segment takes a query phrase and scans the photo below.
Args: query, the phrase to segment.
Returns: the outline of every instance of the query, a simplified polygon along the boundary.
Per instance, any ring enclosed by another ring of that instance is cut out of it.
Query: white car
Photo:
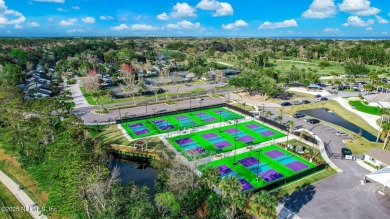
[[[316,98],[312,101],[315,102],[320,102],[321,100],[321,98]]]
[[[336,136],[348,136],[348,134],[344,132],[338,131],[337,133],[336,131]]]

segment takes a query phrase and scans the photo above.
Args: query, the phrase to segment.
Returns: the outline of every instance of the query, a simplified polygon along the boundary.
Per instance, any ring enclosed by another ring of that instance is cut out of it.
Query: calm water
[[[157,171],[147,165],[146,165],[139,163],[129,161],[121,160],[113,160],[110,164],[110,168],[117,166],[120,168],[120,173],[119,178],[121,181],[121,185],[126,185],[132,182],[141,187],[145,186],[149,188],[149,193],[150,195],[154,195],[154,183],[157,178]]]
[[[347,121],[335,114],[324,108],[319,108],[315,109],[308,110],[300,111],[305,114],[325,121],[338,125],[356,133],[359,134],[361,133],[361,136],[365,138],[370,141],[376,141],[376,136],[375,136],[363,129],[362,129],[354,124]]]

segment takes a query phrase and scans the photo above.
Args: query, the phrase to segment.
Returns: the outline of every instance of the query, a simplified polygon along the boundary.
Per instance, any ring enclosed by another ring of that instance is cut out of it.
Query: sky
[[[220,37],[386,37],[390,37],[390,0],[243,0],[181,0],[177,1],[165,0],[0,0],[0,37],[16,36],[27,37],[116,36],[191,36]]]

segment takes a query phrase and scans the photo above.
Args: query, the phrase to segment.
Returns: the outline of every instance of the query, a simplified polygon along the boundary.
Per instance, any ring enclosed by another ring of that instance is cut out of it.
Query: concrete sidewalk
[[[77,78],[77,83],[72,85],[67,85],[68,86],[72,96],[73,100],[75,104],[75,109],[80,108],[93,106],[89,104],[86,99],[82,93],[81,89],[80,88],[80,78]],[[66,84],[67,84],[67,82],[65,78],[64,80]]]
[[[39,208],[28,196],[23,190],[19,189],[19,186],[14,181],[1,171],[0,172],[0,180],[14,195],[24,207],[26,209],[22,209],[29,212],[31,216],[35,219],[47,219],[47,217],[43,215],[40,215]]]

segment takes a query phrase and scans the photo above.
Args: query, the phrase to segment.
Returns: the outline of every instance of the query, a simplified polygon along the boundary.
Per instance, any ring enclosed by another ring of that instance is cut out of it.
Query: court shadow
[[[315,186],[307,184],[303,184],[302,186],[298,187],[296,187],[296,191],[292,193],[292,194],[285,197],[278,201],[282,204],[288,209],[292,212],[296,214],[299,213],[300,209],[312,200],[316,192],[315,187]],[[290,217],[286,217],[284,218],[288,218]]]

